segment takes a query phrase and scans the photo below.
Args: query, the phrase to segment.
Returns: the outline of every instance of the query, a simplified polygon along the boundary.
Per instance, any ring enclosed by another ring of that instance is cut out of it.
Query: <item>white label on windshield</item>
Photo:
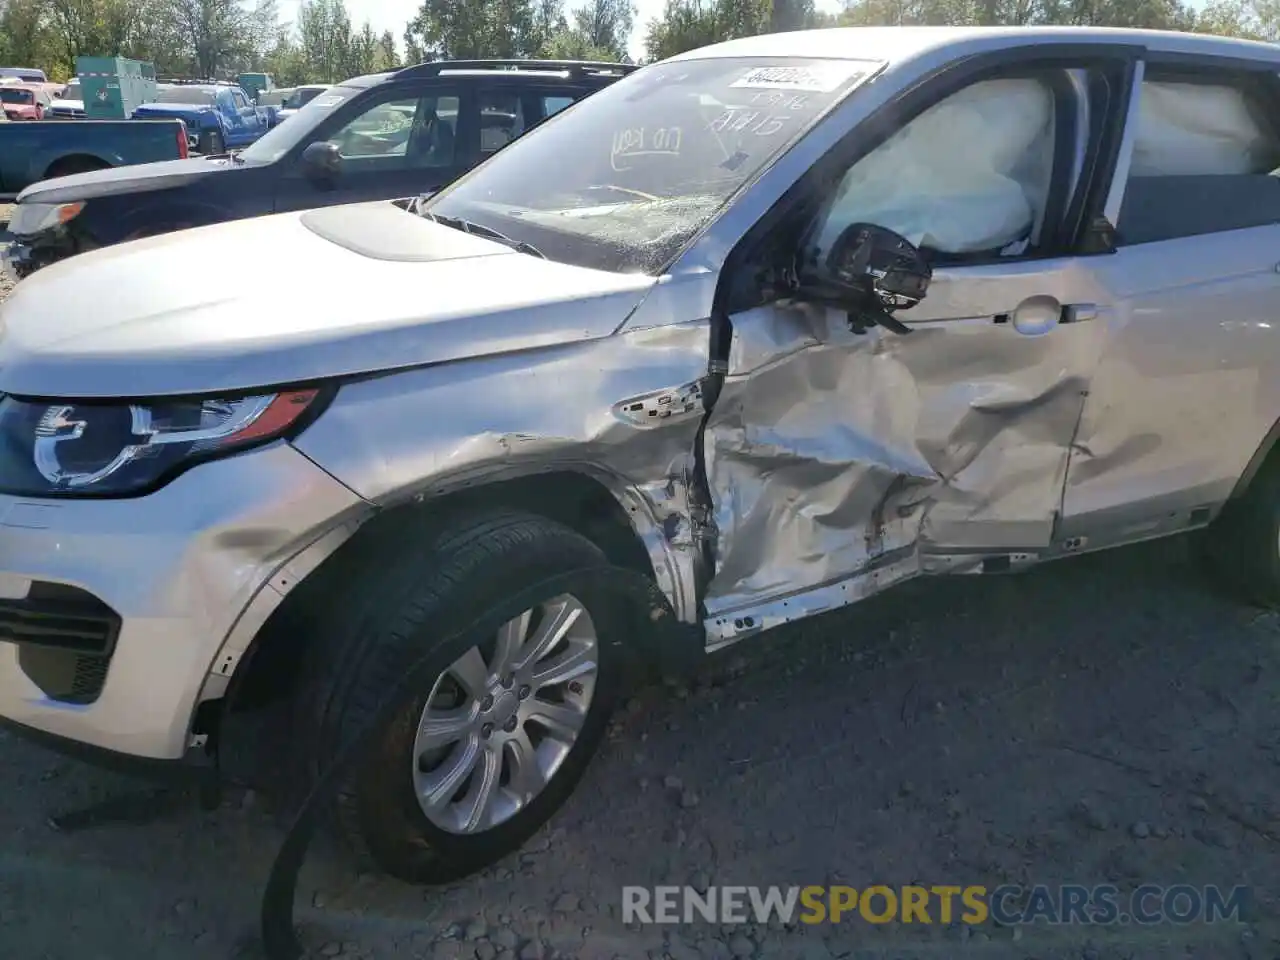
[[[325,107],[334,105],[342,102],[344,98],[340,96],[326,96],[322,97],[314,98],[318,103],[319,106]]]
[[[819,93],[829,93],[852,81],[858,80],[868,75],[876,64],[860,61],[830,61],[802,66],[778,66],[754,68],[729,86],[733,88],[790,90]]]

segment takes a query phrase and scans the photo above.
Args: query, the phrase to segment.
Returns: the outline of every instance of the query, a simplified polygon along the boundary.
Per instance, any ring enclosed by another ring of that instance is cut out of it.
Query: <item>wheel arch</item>
[[[1228,499],[1237,500],[1243,497],[1265,464],[1274,456],[1280,456],[1280,419],[1277,419],[1263,438],[1238,479]]]
[[[362,563],[409,523],[427,523],[468,509],[520,510],[564,524],[598,546],[612,565],[640,573],[653,582],[670,607],[684,594],[677,563],[665,553],[666,532],[640,492],[608,479],[605,472],[579,465],[545,470],[399,503],[330,531],[299,552],[265,584],[231,632],[210,667],[192,723],[192,735],[218,739],[237,736],[225,722],[230,715],[258,713],[264,716],[287,703],[295,692],[307,640],[295,627],[300,613],[340,575],[345,564]],[[683,636],[659,653],[663,663],[673,663],[689,649]]]
[[[43,180],[76,173],[113,167],[111,160],[91,152],[83,151],[60,156],[48,163],[39,179]]]

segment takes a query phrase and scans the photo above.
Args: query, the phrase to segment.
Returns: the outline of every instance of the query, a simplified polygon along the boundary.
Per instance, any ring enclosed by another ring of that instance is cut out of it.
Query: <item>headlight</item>
[[[0,491],[21,496],[121,496],[146,492],[194,463],[278,438],[301,425],[302,417],[317,407],[318,390],[300,390],[234,399],[167,399],[127,404],[62,401],[26,401],[0,396]]]
[[[73,202],[61,204],[29,203],[19,203],[13,207],[9,224],[9,232],[19,236],[30,236],[67,223],[79,214],[84,208],[85,202]]]

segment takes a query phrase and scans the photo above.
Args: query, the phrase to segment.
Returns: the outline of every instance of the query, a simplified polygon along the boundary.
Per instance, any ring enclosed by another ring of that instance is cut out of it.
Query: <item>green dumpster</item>
[[[155,68],[152,63],[116,57],[91,57],[83,56],[76,59],[77,76],[80,80],[86,116],[90,119],[128,119],[140,104],[154,101],[156,96]]]
[[[249,72],[239,74],[237,78],[238,83],[255,102],[262,93],[274,89],[273,79],[270,74]]]

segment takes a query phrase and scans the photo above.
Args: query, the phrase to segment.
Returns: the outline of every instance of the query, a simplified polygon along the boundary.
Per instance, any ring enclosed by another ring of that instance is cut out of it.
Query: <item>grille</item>
[[[85,704],[94,702],[101,693],[121,625],[120,616],[95,597],[74,587],[36,582],[25,599],[0,601],[0,640],[18,645],[20,668],[49,698],[69,703]]]

